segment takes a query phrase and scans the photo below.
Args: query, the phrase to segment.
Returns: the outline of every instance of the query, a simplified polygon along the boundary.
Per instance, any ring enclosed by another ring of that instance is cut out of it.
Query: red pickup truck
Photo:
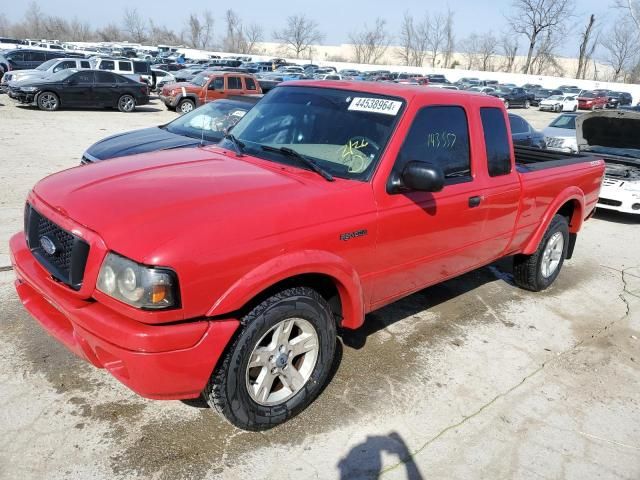
[[[364,322],[365,314],[426,287],[508,256],[513,258],[515,283],[531,291],[543,290],[555,280],[565,260],[571,257],[580,227],[594,211],[605,166],[600,158],[517,148],[512,145],[507,113],[501,100],[490,96],[412,86],[362,82],[304,81],[280,85],[248,112],[220,145],[150,153],[66,170],[41,180],[27,197],[24,230],[9,242],[18,293],[26,309],[59,341],[97,367],[102,367],[142,396],[159,399],[187,399],[203,395],[213,408],[238,427],[250,430],[271,428],[298,413],[313,401],[327,380],[334,355],[337,328],[358,329]]]

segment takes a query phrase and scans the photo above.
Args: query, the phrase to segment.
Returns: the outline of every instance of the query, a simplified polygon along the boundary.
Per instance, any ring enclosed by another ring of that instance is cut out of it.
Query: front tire
[[[527,109],[531,108],[530,107],[530,101],[528,100],[526,100],[524,104],[524,108]]]
[[[241,329],[214,371],[203,393],[209,405],[228,421],[239,428],[252,431],[265,430],[281,424],[304,410],[319,394],[328,378],[334,358],[336,339],[336,326],[329,305],[316,291],[306,287],[297,287],[284,290],[266,299],[250,311],[241,321]]]
[[[118,101],[118,108],[120,112],[129,113],[135,110],[136,103],[134,97],[130,95],[126,94],[120,97]]]
[[[195,104],[192,100],[188,99],[184,99],[179,102],[179,103],[176,109],[177,112],[183,114],[191,112],[195,107]]]
[[[556,214],[553,218],[535,253],[531,255],[515,255],[513,271],[515,284],[524,289],[532,291],[541,291],[549,287],[556,279],[562,267],[568,251],[569,241],[569,233],[568,222],[566,218]]]
[[[59,109],[60,105],[59,97],[55,93],[46,91],[39,94],[37,100],[37,104],[40,109],[46,111],[55,111]]]

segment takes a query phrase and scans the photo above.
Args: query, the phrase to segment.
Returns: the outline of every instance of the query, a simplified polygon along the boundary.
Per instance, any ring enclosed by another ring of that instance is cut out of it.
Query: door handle
[[[481,204],[482,198],[481,196],[471,196],[473,197],[469,197],[468,202],[469,207],[471,208],[475,208],[479,206]]]

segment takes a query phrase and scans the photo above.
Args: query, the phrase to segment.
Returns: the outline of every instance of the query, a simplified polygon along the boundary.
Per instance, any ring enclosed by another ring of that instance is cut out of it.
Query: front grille
[[[620,201],[603,198],[599,198],[598,201],[599,204],[618,207],[622,205],[622,202]]]
[[[83,240],[55,224],[28,204],[25,209],[25,232],[28,246],[36,259],[53,277],[78,291],[82,284],[86,263],[89,251],[89,245]],[[49,246],[49,251],[44,247]]]
[[[618,180],[613,179],[605,176],[604,180],[603,181],[603,185],[610,186],[621,186],[623,182]]]

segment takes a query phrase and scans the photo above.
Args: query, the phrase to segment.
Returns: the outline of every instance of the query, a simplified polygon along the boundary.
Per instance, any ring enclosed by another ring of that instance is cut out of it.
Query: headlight
[[[37,91],[37,87],[23,87],[22,86],[21,91],[29,93]]]
[[[98,276],[97,289],[102,292],[118,300],[140,309],[166,309],[178,306],[178,285],[176,276],[174,272],[165,268],[150,267],[142,265],[114,253],[110,252],[103,262]]]
[[[174,96],[176,92],[175,88],[174,90],[173,88],[170,92],[170,96]]]

